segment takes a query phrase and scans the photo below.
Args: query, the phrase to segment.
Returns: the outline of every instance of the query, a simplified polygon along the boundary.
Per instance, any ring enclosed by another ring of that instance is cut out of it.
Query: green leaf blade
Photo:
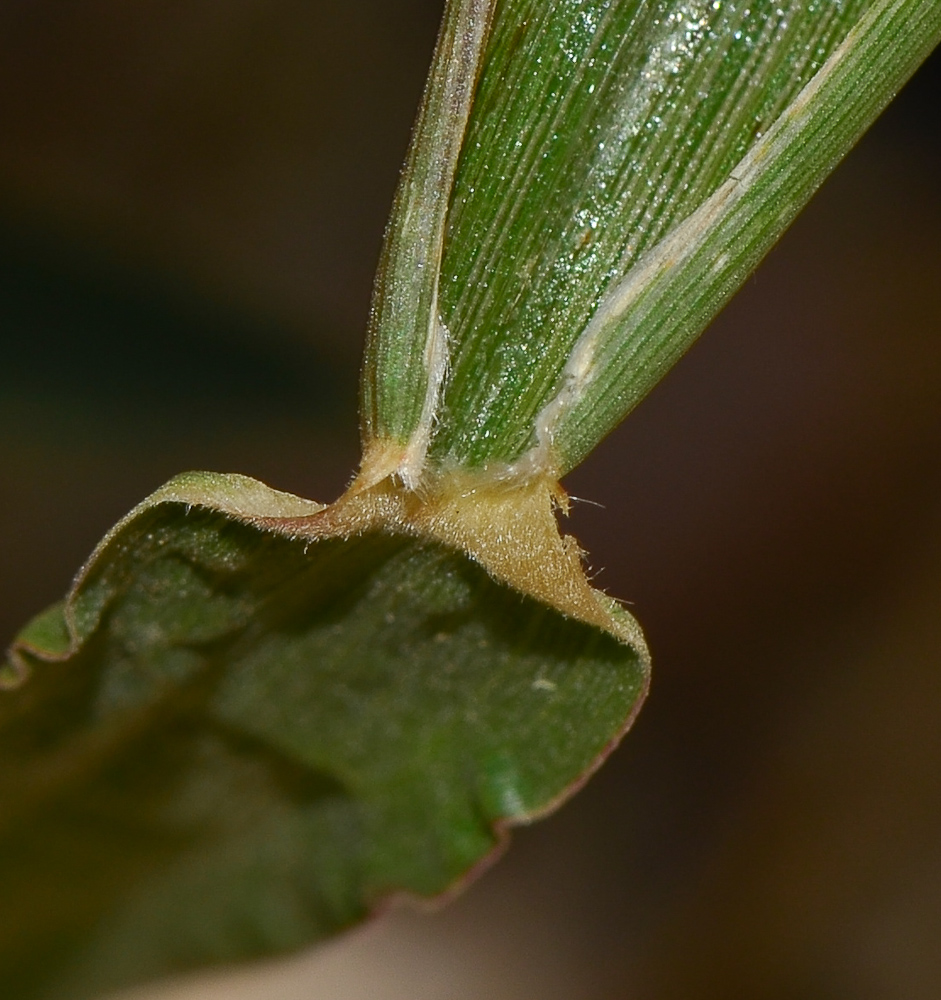
[[[383,530],[311,542],[245,522],[264,492],[243,478],[216,477],[193,483],[172,484],[122,523],[97,552],[65,607],[73,648],[41,650],[36,632],[19,654],[32,673],[29,681],[0,697],[2,893],[5,899],[0,966],[10,997],[83,996],[186,969],[294,949],[352,924],[394,894],[433,896],[449,890],[500,846],[505,825],[527,821],[559,803],[599,762],[632,718],[647,687],[646,654],[498,583],[466,555],[440,543]],[[290,506],[274,492],[257,516]],[[214,492],[243,513],[204,506]]]
[[[511,465],[540,443],[540,415],[568,390],[574,349],[609,295],[728,180],[829,58],[870,12],[895,7],[914,27],[906,33],[880,20],[871,33],[889,67],[883,76],[858,78],[872,93],[843,94],[856,125],[831,129],[811,149],[779,151],[814,182],[791,187],[785,209],[772,201],[782,193],[771,189],[763,208],[769,222],[762,236],[726,229],[717,258],[743,242],[749,249],[722,278],[722,294],[697,296],[688,318],[673,328],[666,316],[648,338],[658,346],[657,356],[614,365],[597,400],[589,390],[571,430],[552,424],[541,435],[561,439],[555,464],[560,474],[575,465],[655,383],[711,319],[832,167],[939,38],[937,5],[926,1],[785,3],[595,2],[546,5],[522,0],[500,6],[454,189],[441,283],[442,311],[452,335],[452,364],[432,453],[445,466]],[[831,103],[817,111],[823,119],[842,113]]]
[[[638,281],[629,274],[621,290],[627,306],[615,306],[605,324],[599,324],[593,359],[593,384],[555,426],[555,442],[562,472],[572,468],[649,392],[698,336],[706,322],[718,313],[830,173],[941,38],[941,7],[935,4],[912,4],[899,0],[872,4],[821,68],[732,171],[728,181],[690,217],[637,264]]]

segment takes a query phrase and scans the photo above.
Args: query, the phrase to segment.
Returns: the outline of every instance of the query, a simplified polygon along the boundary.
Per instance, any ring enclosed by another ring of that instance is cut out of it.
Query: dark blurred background
[[[941,724],[941,62],[929,62],[815,200],[739,296],[670,377],[566,483],[573,494],[604,505],[577,504],[570,526],[591,553],[598,584],[633,603],[656,657],[652,695],[633,732],[590,785],[552,819],[517,834],[510,854],[460,901],[434,918],[401,910],[321,950],[241,974],[180,983],[159,995],[180,1000],[344,998],[611,1000],[934,1000],[941,995]],[[321,501],[336,497],[357,462],[356,384],[372,271],[441,10],[440,0],[329,4],[282,0],[155,2],[7,0],[0,5],[0,642],[66,589],[73,572],[111,523],[170,476],[189,467],[242,472]]]

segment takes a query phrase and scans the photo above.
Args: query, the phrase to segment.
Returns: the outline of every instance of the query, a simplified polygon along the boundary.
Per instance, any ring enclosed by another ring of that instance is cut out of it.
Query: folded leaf
[[[427,457],[428,474],[454,467],[485,469],[502,478],[571,471],[657,383],[717,314],[829,173],[941,37],[941,4],[936,0],[593,0],[505,0],[497,5],[454,179],[434,309],[423,316],[427,336],[412,343],[413,371],[434,354],[435,399],[407,442],[384,452],[388,465],[417,480],[416,450]],[[408,389],[392,369],[368,364],[363,375],[368,399],[380,399],[388,416],[369,425],[379,431],[395,423],[395,413],[420,413],[429,382]],[[389,231],[400,256],[413,237],[401,227]],[[415,270],[405,300],[417,303],[424,272]],[[373,342],[395,337],[380,321],[373,331]]]

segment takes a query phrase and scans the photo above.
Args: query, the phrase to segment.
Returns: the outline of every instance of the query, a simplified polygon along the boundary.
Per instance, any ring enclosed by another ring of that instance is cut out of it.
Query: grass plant
[[[508,828],[551,811],[583,782],[630,727],[648,686],[650,659],[639,624],[616,600],[590,586],[577,543],[558,529],[568,502],[561,481],[652,388],[716,315],[832,169],[941,38],[941,8],[935,0],[784,0],[778,3],[687,0],[450,0],[380,262],[362,379],[362,463],[346,494],[329,505],[285,494],[240,475],[186,472],[143,501],[102,540],[63,601],[36,617],[16,638],[0,677],[3,817],[0,821],[5,899],[0,961],[11,998],[84,997],[165,974],[295,949],[349,926],[396,894],[435,897],[460,885],[500,848]]]

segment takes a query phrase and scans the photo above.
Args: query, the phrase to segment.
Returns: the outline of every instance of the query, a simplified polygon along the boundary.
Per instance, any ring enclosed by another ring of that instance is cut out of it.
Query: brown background
[[[671,376],[566,484],[574,494],[605,506],[578,505],[571,526],[603,571],[597,583],[633,603],[655,651],[654,690],[634,731],[590,786],[553,818],[517,835],[512,852],[458,903],[432,918],[401,911],[317,952],[231,979],[208,978],[174,988],[174,998],[528,998],[682,1000],[929,1000],[941,996],[941,462],[941,127],[935,59],[834,177],[745,289]],[[104,530],[147,492],[186,467],[248,472],[278,487],[327,501],[339,493],[356,461],[356,376],[374,260],[441,8],[431,0],[331,4],[262,0],[64,4],[55,0],[9,0],[0,7],[0,638],[66,589],[70,576]]]

